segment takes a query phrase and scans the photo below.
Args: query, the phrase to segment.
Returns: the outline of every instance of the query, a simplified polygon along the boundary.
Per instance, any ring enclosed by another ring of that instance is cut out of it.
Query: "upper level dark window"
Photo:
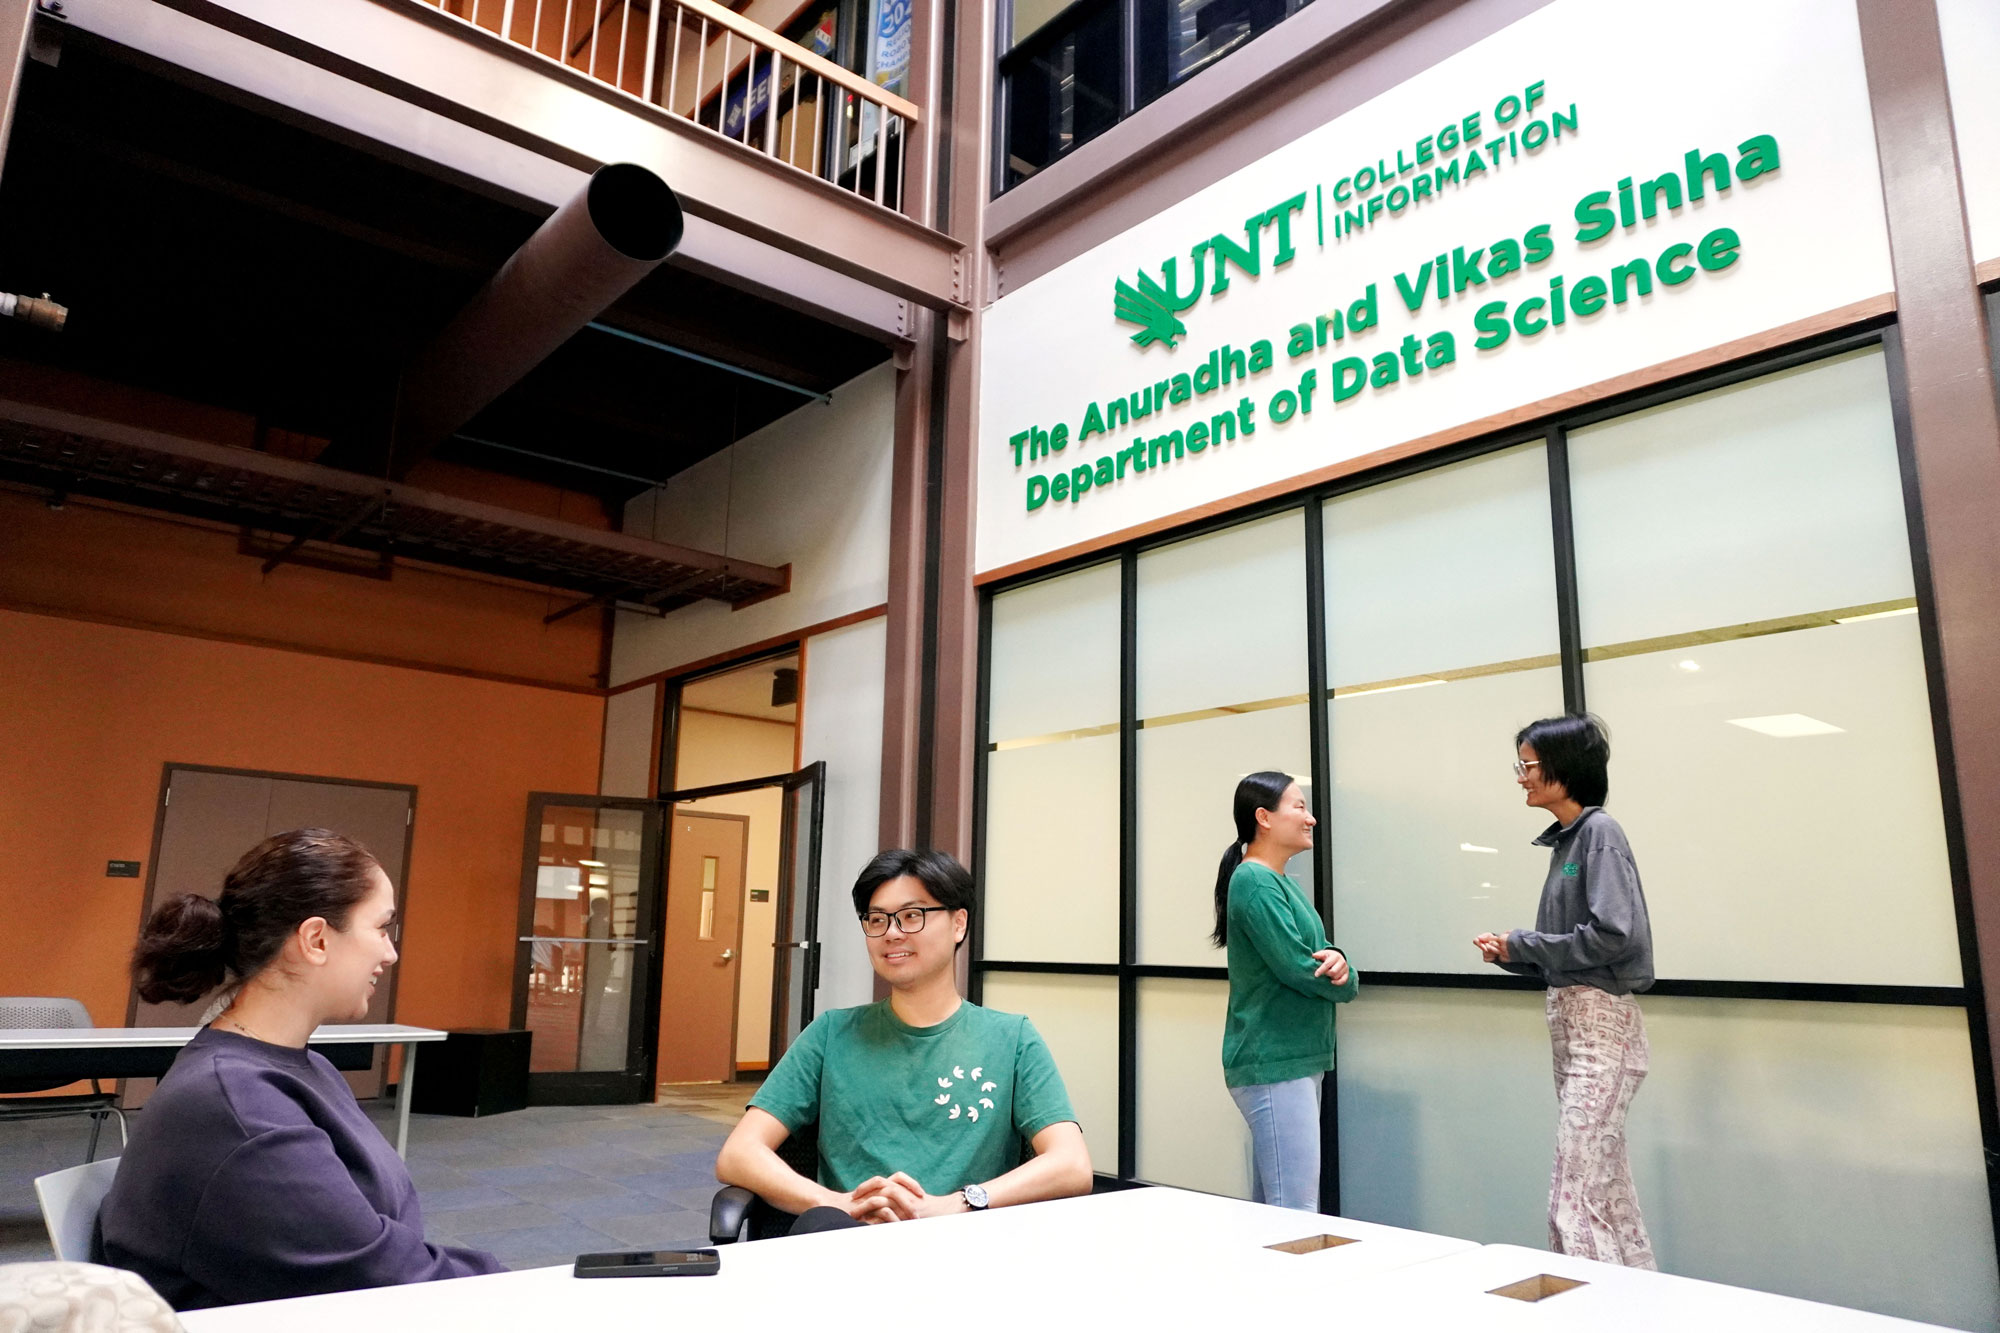
[[[1001,13],[998,126],[995,194],[1009,189],[1302,8],[1310,0],[1074,0],[1002,0]]]

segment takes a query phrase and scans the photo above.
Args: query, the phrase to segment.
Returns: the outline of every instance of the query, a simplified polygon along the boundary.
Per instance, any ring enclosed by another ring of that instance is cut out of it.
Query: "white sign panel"
[[[2000,66],[2000,4],[1993,0],[1938,0],[1938,13],[1974,262],[2000,260],[2000,80],[1994,73]]]
[[[1560,0],[997,301],[984,317],[977,565],[982,573],[1018,564],[1880,295],[1893,287],[1858,31],[1851,7],[1814,0],[1696,0],[1672,6]]]

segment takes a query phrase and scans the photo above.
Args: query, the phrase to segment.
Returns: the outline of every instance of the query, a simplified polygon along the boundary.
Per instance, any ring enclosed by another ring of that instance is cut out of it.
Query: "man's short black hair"
[[[1531,723],[1516,734],[1516,746],[1529,745],[1535,752],[1544,781],[1561,782],[1570,798],[1587,807],[1604,805],[1608,792],[1608,763],[1610,756],[1608,730],[1597,716],[1585,714],[1548,718]]]
[[[872,859],[859,875],[853,889],[853,899],[857,916],[867,913],[873,894],[885,883],[904,876],[916,878],[939,904],[949,909],[971,911],[974,905],[974,883],[970,872],[951,855],[935,850],[892,849],[880,853]]]

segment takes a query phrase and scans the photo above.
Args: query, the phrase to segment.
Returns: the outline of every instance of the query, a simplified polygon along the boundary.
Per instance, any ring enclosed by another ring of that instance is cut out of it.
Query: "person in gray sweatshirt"
[[[1514,772],[1528,806],[1545,810],[1557,820],[1533,841],[1552,850],[1534,928],[1485,933],[1473,940],[1485,961],[1544,982],[1559,1107],[1558,1132],[1550,1195],[1550,1243],[1556,1252],[1645,1269],[1658,1268],[1631,1178],[1624,1128],[1629,1105],[1649,1069],[1649,1049],[1643,1018],[1633,994],[1649,989],[1654,979],[1651,925],[1638,871],[1623,829],[1602,807],[1608,791],[1609,738],[1600,719],[1574,715],[1536,721],[1517,733]]]

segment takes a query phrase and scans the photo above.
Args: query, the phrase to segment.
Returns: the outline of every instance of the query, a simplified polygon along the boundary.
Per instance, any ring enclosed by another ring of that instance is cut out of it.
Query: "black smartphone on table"
[[[615,1252],[578,1255],[573,1275],[578,1278],[713,1275],[719,1271],[719,1255],[715,1249]]]

